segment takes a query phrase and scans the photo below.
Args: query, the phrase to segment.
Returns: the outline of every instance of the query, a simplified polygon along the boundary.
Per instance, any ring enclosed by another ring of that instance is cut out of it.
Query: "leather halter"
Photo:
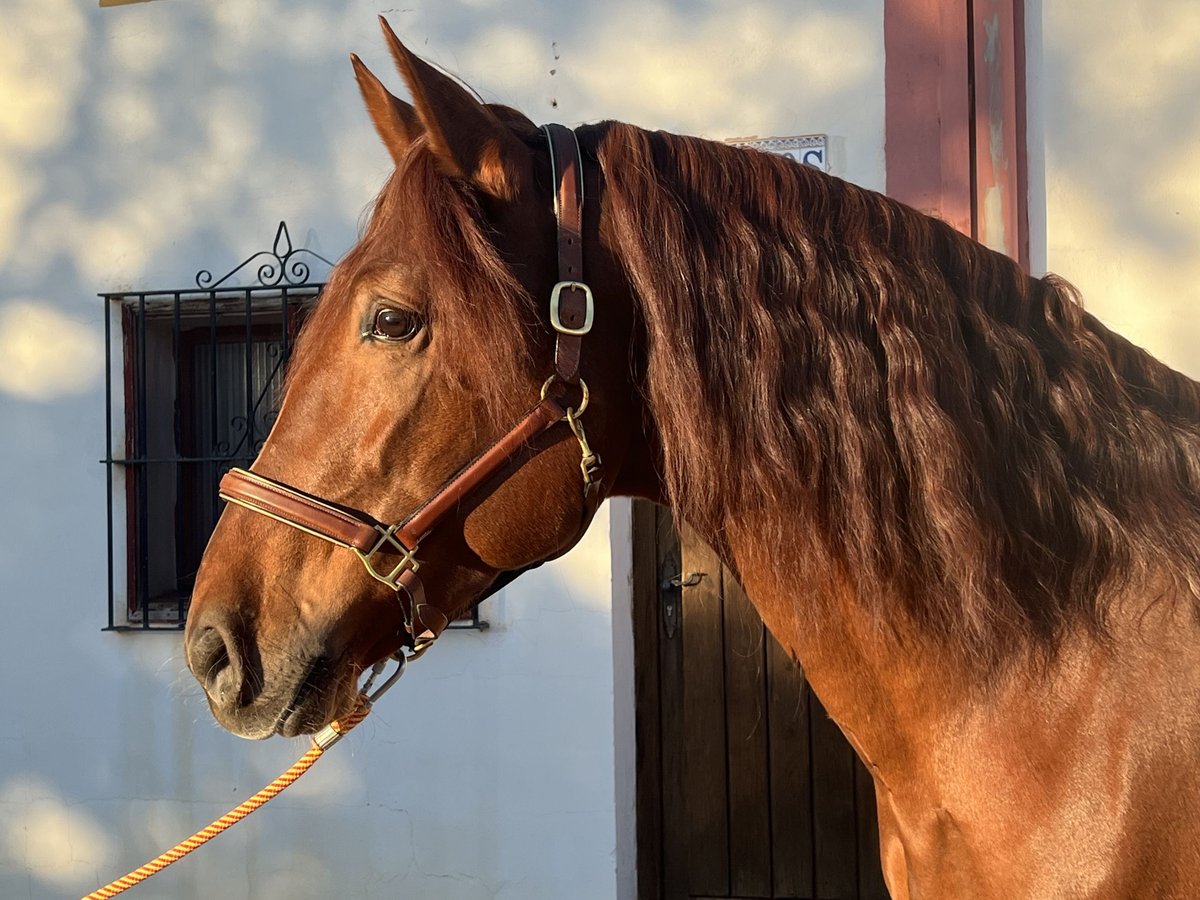
[[[575,133],[563,125],[543,125],[549,146],[557,227],[559,278],[550,295],[550,323],[556,332],[555,371],[543,385],[540,401],[513,427],[407,517],[389,526],[364,512],[336,504],[251,471],[233,468],[221,480],[219,492],[224,500],[354,552],[372,577],[394,589],[403,614],[402,644],[412,658],[424,652],[450,623],[447,614],[426,600],[416,556],[421,542],[465,498],[490,479],[534,438],[565,421],[581,444],[585,513],[598,497],[600,458],[589,448],[581,419],[588,402],[587,386],[579,376],[582,339],[593,327],[594,305],[591,290],[583,281],[582,216],[584,199],[582,158]],[[568,406],[553,389],[556,383],[578,386],[582,395],[577,407]]]

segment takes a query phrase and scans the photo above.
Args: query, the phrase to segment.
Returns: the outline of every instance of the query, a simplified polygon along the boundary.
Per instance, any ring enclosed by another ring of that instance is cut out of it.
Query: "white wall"
[[[106,619],[103,349],[101,290],[186,286],[201,266],[219,271],[269,243],[279,219],[287,219],[295,242],[335,259],[353,242],[359,215],[386,175],[387,160],[362,112],[346,55],[353,49],[397,88],[374,18],[383,9],[409,45],[462,75],[486,97],[520,106],[537,120],[583,121],[607,116],[715,137],[828,132],[834,171],[876,188],[883,185],[882,0],[738,0],[554,3],[544,0],[418,0],[395,9],[367,0],[161,1],[107,9],[74,0],[5,0],[0,20],[0,479],[0,838],[0,898],[76,896],[136,865],[223,812],[290,764],[306,742],[245,743],[216,728],[181,657],[179,636],[102,634]],[[632,804],[627,553],[611,551],[605,511],[578,550],[511,587],[489,608],[490,632],[448,634],[359,729],[284,797],[139,891],[145,897],[607,898],[632,892]],[[612,531],[627,536],[627,508],[616,507]]]
[[[1029,0],[1028,22],[1030,123],[1032,267],[1058,272],[1081,289],[1086,306],[1110,326],[1192,378],[1200,378],[1200,56],[1200,6],[1192,0],[1142,0],[1099,6],[1087,0]]]

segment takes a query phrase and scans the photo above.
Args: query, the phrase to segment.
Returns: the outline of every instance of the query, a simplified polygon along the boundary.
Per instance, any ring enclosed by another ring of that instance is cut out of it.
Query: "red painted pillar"
[[[1027,190],[1024,168],[1025,158],[1023,19],[1017,16],[1022,0],[972,0],[973,12],[975,237],[982,243],[1019,261],[1023,267],[1028,268]]]
[[[972,234],[970,143],[970,103],[968,61],[965,42],[968,26],[966,5],[960,0],[885,0],[885,65],[887,194],[920,210],[939,217],[965,233]]]
[[[1024,107],[1025,78],[1023,0],[885,0],[885,67],[887,192],[892,196],[940,219],[1028,266],[1026,159]]]

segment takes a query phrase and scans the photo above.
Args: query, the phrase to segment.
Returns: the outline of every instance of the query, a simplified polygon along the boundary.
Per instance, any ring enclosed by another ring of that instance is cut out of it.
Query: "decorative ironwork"
[[[284,284],[295,286],[309,283],[311,273],[309,263],[298,257],[307,256],[319,261],[332,268],[334,264],[316,252],[306,248],[294,248],[285,222],[281,220],[271,249],[260,251],[248,257],[220,278],[216,280],[209,269],[198,270],[194,281],[201,290],[217,288],[241,271],[258,263],[256,275],[260,287],[275,287]]]

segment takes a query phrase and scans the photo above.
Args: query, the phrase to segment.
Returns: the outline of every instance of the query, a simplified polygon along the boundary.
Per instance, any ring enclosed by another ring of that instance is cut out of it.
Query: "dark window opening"
[[[216,485],[230,467],[250,465],[260,449],[278,413],[283,376],[296,334],[323,285],[315,284],[280,288],[221,289],[203,292],[154,292],[108,295],[110,323],[119,314],[123,379],[112,371],[115,354],[109,340],[110,437],[116,420],[124,419],[124,453],[109,457],[110,528],[113,554],[124,543],[124,566],[113,556],[110,583],[110,628],[182,627],[201,555],[221,510]],[[112,501],[124,494],[124,528]]]

